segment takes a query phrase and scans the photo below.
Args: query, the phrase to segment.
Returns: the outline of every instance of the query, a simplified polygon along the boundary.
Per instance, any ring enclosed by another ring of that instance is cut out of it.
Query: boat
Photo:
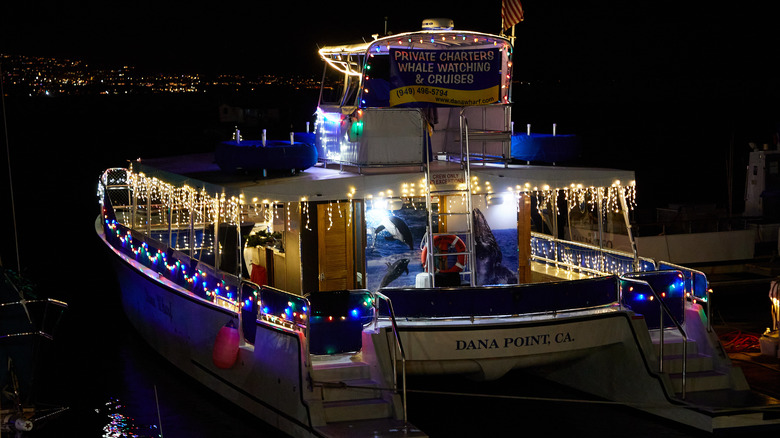
[[[125,167],[109,167],[98,179],[99,214],[94,227],[116,267],[123,309],[134,328],[164,358],[218,394],[290,436],[428,436],[409,421],[407,376],[465,377],[477,381],[495,380],[519,370],[708,432],[780,426],[779,401],[752,391],[711,328],[709,284],[703,272],[638,255],[635,245],[623,252],[606,246],[603,234],[621,229],[632,243],[630,213],[637,203],[634,171],[601,168],[519,164],[512,156],[512,38],[503,35],[457,30],[449,20],[431,19],[421,29],[354,44],[325,46],[318,50],[325,69],[313,131],[298,136],[314,143],[319,161],[309,168],[270,177],[261,171],[225,172],[210,153],[133,160]],[[596,226],[591,243],[576,242],[570,225],[590,220]]]
[[[9,160],[8,184],[10,199],[8,209],[12,215],[14,243],[16,251],[16,270],[6,266],[0,261],[0,434],[12,433],[17,437],[36,432],[52,420],[67,411],[69,407],[45,405],[39,401],[35,393],[41,386],[35,377],[39,371],[51,371],[42,368],[43,354],[47,346],[53,339],[61,318],[68,306],[63,301],[44,296],[27,276],[22,274],[22,265],[19,259],[19,245],[13,191],[12,167]],[[0,99],[5,109],[5,94],[0,80]],[[7,126],[5,110],[3,112],[3,126]],[[10,160],[9,144],[6,140],[6,151]]]
[[[671,203],[655,209],[652,215],[648,215],[635,223],[637,245],[641,254],[696,268],[709,274],[733,274],[733,278],[756,276],[758,281],[768,284],[779,273],[770,263],[778,252],[778,231],[780,227],[780,210],[778,206],[778,184],[774,176],[780,154],[776,140],[773,145],[749,142],[746,146],[747,154],[739,159],[735,157],[730,158],[728,189],[728,208],[720,208],[714,203],[699,203],[695,202]],[[733,193],[743,189],[743,204],[733,201]],[[614,240],[616,246],[625,248],[628,242],[619,238]],[[732,169],[739,168],[737,162],[745,163],[743,173]],[[741,185],[734,182],[737,177],[742,177]]]
[[[67,308],[67,304],[59,300],[37,296],[34,285],[27,279],[14,270],[0,266],[0,342],[0,412],[0,432],[13,433],[19,436],[39,430],[50,421],[68,410],[68,407],[43,405],[33,398],[34,388],[37,387],[35,376],[40,369],[39,361],[42,349],[54,339],[54,333],[64,312]]]

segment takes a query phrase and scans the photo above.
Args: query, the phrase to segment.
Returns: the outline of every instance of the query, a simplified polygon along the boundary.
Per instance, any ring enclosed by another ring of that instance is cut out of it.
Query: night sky
[[[552,0],[525,0],[525,20],[516,27],[515,79],[525,85],[515,85],[513,115],[518,122],[548,127],[557,121],[559,132],[580,134],[591,145],[587,156],[600,165],[637,170],[640,183],[660,174],[691,181],[690,191],[723,203],[726,160],[732,148],[740,160],[747,157],[747,141],[773,144],[778,127],[780,87],[778,68],[780,4],[770,1],[745,1],[725,5],[705,2],[621,1],[592,2]],[[337,3],[271,2],[140,1],[122,3],[89,0],[21,2],[4,0],[0,6],[0,52],[6,53],[77,58],[91,65],[119,66],[130,65],[141,71],[172,73],[239,73],[251,75],[270,73],[319,75],[323,67],[315,52],[320,45],[356,42],[384,32],[386,16],[389,30],[396,33],[418,29],[424,18],[445,17],[453,19],[457,28],[497,33],[501,26],[501,1],[476,2],[474,8],[443,1],[409,1]]]
[[[295,71],[309,67],[318,45],[357,41],[383,31],[388,16],[390,31],[399,32],[418,29],[423,18],[451,17],[458,28],[497,33],[500,29],[500,0],[477,2],[475,8],[438,0],[342,3],[266,2],[157,1],[143,0],[122,3],[90,0],[24,2],[3,0],[0,10],[0,52],[79,58],[91,63],[130,64],[142,69],[199,72],[232,72]],[[746,78],[773,74],[773,61],[777,56],[779,7],[768,1],[744,1],[723,6],[702,2],[615,1],[595,2],[548,0],[524,0],[526,21],[517,26],[519,74],[544,78],[589,75],[620,77],[657,76],[720,78],[725,74]]]
[[[270,71],[285,72],[308,68],[316,60],[317,45],[360,41],[384,30],[386,16],[389,21],[389,29],[398,32],[417,29],[424,18],[443,15],[455,19],[460,27],[495,32],[500,31],[500,1],[489,8],[455,11],[443,1],[410,2],[406,1],[393,2],[392,7],[372,4],[368,13],[364,3],[350,8],[348,3],[319,3],[287,1],[278,2],[246,1],[207,2],[198,0],[185,2],[163,2],[143,0],[117,6],[117,2],[75,1],[63,2],[45,0],[40,3],[14,1],[2,3],[0,51],[81,58],[93,63],[131,64],[143,69],[182,70],[189,72],[249,73]]]

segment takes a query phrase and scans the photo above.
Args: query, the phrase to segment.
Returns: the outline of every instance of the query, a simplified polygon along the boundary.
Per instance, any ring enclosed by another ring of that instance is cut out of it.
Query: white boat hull
[[[302,388],[302,367],[300,339],[295,334],[257,324],[255,345],[241,344],[235,365],[228,369],[220,369],[213,363],[212,354],[217,333],[229,321],[239,321],[236,313],[201,300],[188,293],[165,285],[141,273],[120,254],[115,260],[121,291],[121,302],[131,324],[151,347],[176,366],[210,389],[271,425],[293,436],[311,436],[312,427],[308,407],[303,403]]]
[[[498,323],[457,325],[442,323],[435,325],[400,325],[399,329],[406,354],[407,370],[410,374],[468,374],[471,378],[481,380],[493,380],[501,377],[512,369],[526,368],[573,360],[590,354],[593,350],[624,341],[624,329],[627,310],[592,313],[586,316],[556,317],[552,315],[543,319],[509,318]]]

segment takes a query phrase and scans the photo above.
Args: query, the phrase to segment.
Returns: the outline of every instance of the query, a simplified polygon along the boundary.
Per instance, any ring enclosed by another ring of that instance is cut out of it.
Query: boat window
[[[326,70],[323,75],[320,97],[320,105],[356,106],[360,82],[360,76],[354,75],[348,75],[334,69],[326,66]]]
[[[345,91],[344,97],[341,103],[342,106],[356,106],[356,102],[358,94],[359,78],[355,76],[349,76],[347,79],[346,93]]]
[[[331,68],[326,64],[322,79],[320,95],[320,105],[339,105],[344,94],[346,83],[345,74],[337,71]]]

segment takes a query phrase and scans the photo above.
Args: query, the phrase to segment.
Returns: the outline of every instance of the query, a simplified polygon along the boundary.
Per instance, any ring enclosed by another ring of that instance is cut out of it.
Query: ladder
[[[456,138],[454,142],[459,144],[460,148],[447,149],[447,156],[463,156],[465,145],[463,131],[463,122],[467,114],[474,123],[469,127],[468,136],[470,142],[468,156],[473,161],[479,162],[483,165],[490,163],[502,163],[506,169],[511,158],[511,144],[512,134],[511,107],[504,105],[499,106],[489,105],[483,106],[465,107],[461,109],[457,128],[448,120],[447,126],[453,133],[460,132],[460,138]]]
[[[461,154],[459,158],[460,166],[454,168],[448,159],[443,166],[432,165],[430,155],[426,153],[425,173],[426,195],[426,207],[428,214],[428,222],[423,247],[426,254],[426,267],[436,267],[425,271],[434,274],[429,276],[431,287],[437,287],[437,273],[447,272],[452,273],[457,272],[459,279],[457,286],[468,282],[470,286],[475,286],[476,276],[474,269],[474,245],[472,209],[472,182],[470,170],[469,138],[468,121],[461,111],[460,120],[460,128]],[[456,267],[446,266],[448,257],[458,257]],[[460,198],[460,204],[449,202],[454,198]],[[433,199],[438,197],[438,204],[435,212]],[[460,228],[451,231],[450,224]],[[442,249],[446,244],[450,247]],[[454,286],[448,282],[447,286]]]

